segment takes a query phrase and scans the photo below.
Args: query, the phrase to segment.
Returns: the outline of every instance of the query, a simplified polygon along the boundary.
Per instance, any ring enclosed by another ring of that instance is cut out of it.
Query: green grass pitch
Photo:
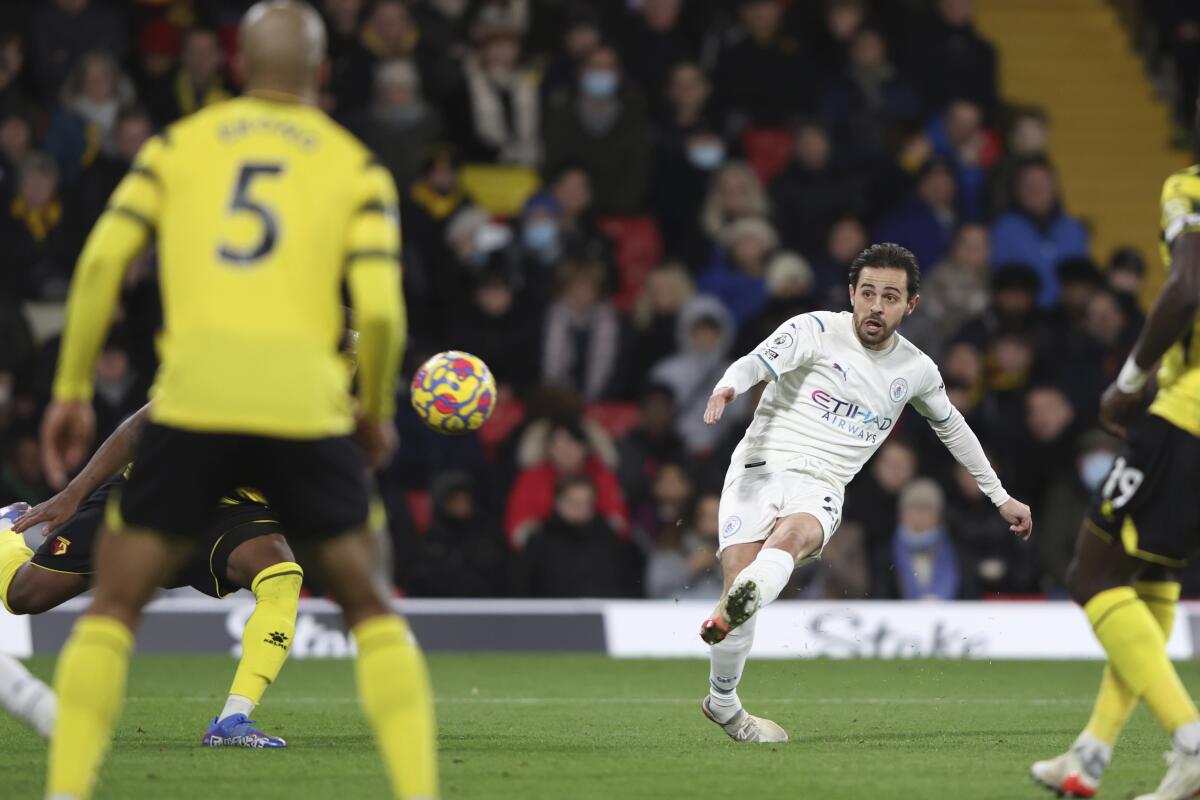
[[[707,684],[707,664],[696,661],[627,661],[580,655],[444,655],[430,658],[436,692],[444,798],[503,800],[766,797],[944,799],[1049,797],[1026,777],[1029,762],[1064,750],[1085,721],[1101,667],[1096,663],[901,661],[751,661],[741,693],[748,709],[782,723],[793,739],[783,746],[736,745],[700,714],[697,704]],[[235,664],[223,657],[141,655],[132,663],[127,704],[97,798],[385,798],[388,792],[369,732],[358,712],[349,661],[292,661],[256,714],[264,729],[289,739],[287,751],[204,750],[197,745],[208,720],[220,707]],[[1118,747],[1100,797],[1125,798],[1153,788],[1162,775],[1167,738],[1143,709],[1138,711]],[[0,716],[0,797],[40,797],[45,757],[43,743],[19,724]],[[1200,665],[1183,664],[1182,675],[1193,687],[1200,683]],[[47,678],[53,661],[36,657],[31,667]]]

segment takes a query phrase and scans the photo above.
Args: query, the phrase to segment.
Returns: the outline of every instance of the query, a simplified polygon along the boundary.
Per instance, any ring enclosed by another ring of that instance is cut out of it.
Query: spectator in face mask
[[[539,268],[537,272],[543,274],[553,270],[564,254],[564,240],[560,226],[560,209],[552,194],[540,193],[528,201],[523,211],[520,223],[520,244],[524,256],[529,259]]]
[[[370,107],[349,119],[347,124],[374,153],[392,174],[398,187],[407,187],[418,177],[426,149],[437,137],[442,127],[440,113],[427,105],[422,96],[419,77],[415,65],[410,60],[393,60],[380,63],[375,70],[375,92]]]
[[[623,86],[620,59],[613,48],[601,47],[587,55],[580,69],[577,88],[573,95],[559,101],[548,111],[544,133],[547,170],[553,173],[566,163],[577,163],[588,173],[592,186],[595,210],[599,214],[638,214],[645,208],[650,167],[650,131],[643,100],[635,92]]]
[[[891,557],[894,568],[895,596],[905,600],[957,600],[963,595],[963,582],[958,555],[943,519],[944,499],[942,491],[933,480],[922,478],[908,485],[899,496],[899,523],[892,538]]]
[[[1077,441],[1073,469],[1057,472],[1046,492],[1040,519],[1044,527],[1043,534],[1034,540],[1039,563],[1048,583],[1042,590],[1065,594],[1067,568],[1073,556],[1080,521],[1086,517],[1093,495],[1107,477],[1119,450],[1120,442],[1099,429],[1085,432]]]
[[[672,68],[667,85],[664,120],[655,130],[652,201],[663,235],[665,247],[669,253],[680,254],[689,240],[695,238],[701,204],[714,174],[725,163],[727,147],[708,111],[708,99],[711,93],[710,82],[696,63],[685,61]]]

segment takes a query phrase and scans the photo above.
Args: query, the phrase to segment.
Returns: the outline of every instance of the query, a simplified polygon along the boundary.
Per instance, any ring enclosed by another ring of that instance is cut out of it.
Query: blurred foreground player
[[[1028,537],[1033,529],[1029,507],[1007,494],[970,427],[948,399],[938,368],[930,358],[896,332],[903,319],[918,306],[920,271],[913,253],[895,244],[878,244],[864,250],[852,263],[848,277],[852,312],[815,312],[791,318],[750,354],[733,363],[713,390],[703,419],[710,425],[719,420],[728,404],[760,382],[768,383],[745,435],[734,452],[721,495],[719,549],[726,589],[714,614],[701,625],[701,638],[710,644],[710,692],[702,702],[702,712],[739,742],[786,742],[788,734],[774,722],[751,716],[743,709],[736,690],[752,645],[757,611],[777,598],[799,562],[819,557],[840,522],[845,487],[886,439],[908,403],[927,421],[954,457],[975,479],[1017,536]]]
[[[367,466],[380,467],[394,448],[394,387],[403,340],[397,199],[392,179],[363,146],[314,107],[325,54],[325,33],[319,16],[304,3],[274,0],[253,5],[241,23],[237,63],[248,96],[203,109],[148,141],[85,245],[71,289],[53,402],[45,416],[43,438],[52,473],[81,455],[92,432],[90,375],[128,262],[156,233],[164,309],[161,367],[156,379],[151,417],[137,449],[136,468],[119,499],[111,501],[97,555],[95,597],[60,657],[55,683],[60,709],[49,753],[47,796],[56,799],[89,797],[119,714],[134,629],[155,586],[179,567],[211,506],[238,486],[254,486],[268,497],[294,548],[304,547],[321,583],[340,606],[357,645],[357,676],[362,707],[375,732],[396,798],[436,797],[435,731],[428,678],[421,653],[403,622],[388,609],[389,589],[371,569],[376,550],[368,532]],[[339,293],[345,280],[359,331],[358,406],[348,392],[337,345],[344,325]]]
[[[261,732],[248,717],[279,674],[291,648],[303,574],[281,532],[282,527],[261,495],[244,487],[220,500],[182,568],[163,583],[165,588],[188,586],[220,600],[242,588],[255,594],[255,607],[243,630],[241,659],[225,704],[200,741],[210,747],[285,748],[285,740]],[[149,417],[149,404],[121,424],[61,493],[16,517],[10,531],[0,519],[0,601],[11,614],[41,614],[85,592],[91,583],[94,555],[108,498],[124,487],[139,436]],[[5,703],[8,692],[25,691],[25,683],[11,687],[0,682],[0,703]],[[35,537],[39,530],[44,538],[35,552],[24,533]]]
[[[1200,715],[1167,656],[1166,646],[1175,618],[1180,591],[1179,574],[1198,542],[1200,511],[1195,485],[1200,472],[1200,242],[1200,164],[1172,174],[1164,184],[1161,199],[1161,255],[1169,273],[1130,356],[1115,382],[1101,399],[1101,420],[1111,431],[1126,438],[1125,446],[1098,490],[1077,538],[1076,551],[1066,579],[1073,599],[1083,607],[1108,658],[1092,717],[1067,754],[1033,764],[1032,775],[1039,784],[1068,797],[1093,797],[1118,736],[1141,699],[1174,740],[1168,770],[1157,790],[1137,800],[1182,800],[1200,795]],[[1158,389],[1147,414],[1138,415],[1149,371],[1160,361]]]

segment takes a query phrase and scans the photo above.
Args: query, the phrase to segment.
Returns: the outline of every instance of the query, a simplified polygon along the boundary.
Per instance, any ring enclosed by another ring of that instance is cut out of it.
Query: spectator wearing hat
[[[704,425],[703,411],[711,390],[733,359],[728,356],[737,332],[732,316],[719,299],[701,294],[688,303],[680,314],[676,327],[677,353],[656,364],[651,370],[650,381],[670,388],[678,406],[676,429],[690,456],[703,456],[711,453],[725,435],[743,423],[750,411],[749,402],[739,397],[715,426]]]
[[[944,494],[935,481],[921,477],[904,488],[899,497],[899,521],[892,538],[891,562],[894,567],[895,597],[904,600],[954,600],[964,596],[964,583],[958,554],[944,521]]]
[[[532,424],[526,432],[520,446],[519,462],[529,463],[517,476],[508,495],[505,518],[505,530],[510,546],[515,550],[521,550],[538,525],[551,517],[554,511],[555,486],[563,479],[584,478],[595,488],[595,511],[610,525],[610,535],[627,536],[628,510],[614,470],[616,453],[610,453],[611,465],[601,458],[603,450],[611,448],[611,441],[600,431],[574,421],[545,422],[539,421]]]
[[[541,100],[536,75],[521,64],[521,29],[514,18],[501,9],[492,6],[482,12],[472,31],[473,47],[463,60],[460,90],[446,102],[452,110],[452,130],[456,131],[465,156],[469,160],[537,167],[541,159]]]
[[[550,304],[545,318],[542,378],[544,383],[557,386],[569,386],[588,402],[619,396],[622,385],[622,358],[625,342],[624,324],[606,295],[607,275],[603,265],[593,262],[569,262],[564,264],[557,277],[558,290],[556,300]]]
[[[30,51],[39,92],[45,97],[55,98],[80,57],[86,53],[100,51],[108,53],[114,60],[124,60],[128,43],[123,20],[117,11],[96,0],[48,0],[38,4],[33,19]]]
[[[714,79],[717,103],[732,129],[737,130],[746,125],[763,126],[784,124],[791,115],[816,111],[815,91],[811,81],[812,69],[803,56],[800,42],[784,30],[784,3],[779,0],[739,0],[738,7],[739,25],[725,34],[718,53]]]
[[[877,241],[890,241],[903,245],[913,252],[919,263],[932,268],[948,251],[954,230],[961,218],[957,204],[957,189],[952,165],[944,159],[933,158],[925,163],[918,175],[915,191],[904,204],[883,219],[876,228],[874,236]]]
[[[735,325],[739,328],[762,311],[767,304],[766,271],[773,254],[778,250],[779,242],[775,230],[764,217],[744,217],[731,223],[721,232],[718,248],[714,249],[709,265],[697,278],[698,290],[721,299],[733,317]]]
[[[576,91],[568,98],[555,103],[547,112],[544,135],[546,169],[552,174],[565,164],[572,163],[581,166],[590,177],[596,214],[638,214],[645,208],[650,170],[650,129],[642,97],[624,84],[619,56],[613,48],[602,46],[591,52],[582,63]]]
[[[802,253],[815,254],[821,252],[830,228],[840,215],[858,210],[862,204],[859,198],[859,192],[852,178],[836,164],[830,134],[821,123],[811,118],[801,122],[796,128],[794,153],[787,166],[770,184],[770,196],[774,222],[786,246]]]
[[[398,186],[407,187],[419,176],[426,150],[438,137],[442,129],[441,117],[438,111],[427,104],[422,95],[419,75],[411,60],[393,60],[379,63],[375,70],[373,100],[369,108],[348,118],[347,125],[389,170]]]
[[[1044,309],[1052,308],[1058,300],[1060,288],[1056,272],[1057,265],[1063,259],[1089,256],[1088,235],[1082,223],[1067,214],[1062,207],[1054,174],[1048,162],[1041,158],[1033,158],[1023,163],[1014,173],[1014,206],[993,223],[991,260],[994,266],[1017,261],[1032,266],[1042,282],[1037,304]]]

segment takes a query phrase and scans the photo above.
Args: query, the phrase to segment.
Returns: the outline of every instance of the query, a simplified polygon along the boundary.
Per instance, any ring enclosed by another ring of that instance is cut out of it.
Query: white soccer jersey
[[[780,327],[753,352],[734,363],[716,386],[732,387],[740,394],[762,380],[769,381],[746,434],[734,453],[726,483],[750,471],[759,475],[789,469],[809,474],[841,493],[892,431],[906,404],[910,404],[927,420],[953,454],[975,477],[986,494],[998,505],[1009,499],[964,419],[948,400],[940,373],[932,360],[900,335],[886,352],[865,348],[854,331],[852,312],[816,312],[795,316]]]

